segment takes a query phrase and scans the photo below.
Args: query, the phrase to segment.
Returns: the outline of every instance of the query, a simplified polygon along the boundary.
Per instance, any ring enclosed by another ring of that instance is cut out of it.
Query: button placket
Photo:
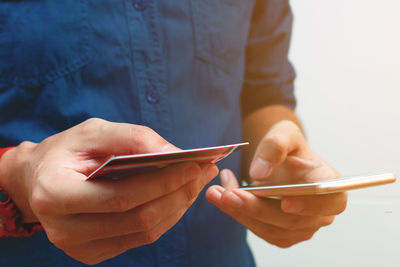
[[[136,0],[127,5],[127,15],[131,35],[132,53],[132,60],[135,71],[135,79],[139,94],[140,106],[141,123],[152,128],[161,135],[166,138],[171,138],[171,129],[166,80],[165,79],[165,68],[162,50],[162,41],[160,31],[158,17],[159,16],[156,1],[146,0]],[[138,12],[138,7],[140,11],[145,7],[140,4],[145,3],[146,12]]]
[[[158,91],[154,89],[148,89],[146,92],[146,98],[148,102],[148,103],[153,104],[157,104],[160,100],[160,95]]]

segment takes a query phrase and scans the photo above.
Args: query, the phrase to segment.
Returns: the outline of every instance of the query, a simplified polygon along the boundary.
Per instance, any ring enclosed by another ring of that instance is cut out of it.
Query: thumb
[[[289,154],[293,153],[306,143],[299,127],[292,122],[288,121],[281,121],[273,126],[267,134],[262,139],[257,148],[251,164],[249,173],[251,178],[255,180],[255,182],[259,182],[270,176],[285,160]]]
[[[160,152],[172,151],[179,150],[151,129],[147,127],[143,126],[125,123],[116,123],[110,122],[100,119],[90,119],[70,129],[79,135],[78,141],[74,145],[75,150],[101,155],[117,155],[136,154]]]

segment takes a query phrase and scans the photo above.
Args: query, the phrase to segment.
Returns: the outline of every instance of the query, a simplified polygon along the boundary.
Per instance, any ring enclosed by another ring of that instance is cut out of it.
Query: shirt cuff
[[[21,214],[18,208],[4,190],[0,186],[0,238],[13,237],[27,237],[32,236],[35,232],[44,230],[43,227],[38,223],[22,223]],[[0,148],[0,157],[7,151],[14,147],[8,147],[6,148]]]

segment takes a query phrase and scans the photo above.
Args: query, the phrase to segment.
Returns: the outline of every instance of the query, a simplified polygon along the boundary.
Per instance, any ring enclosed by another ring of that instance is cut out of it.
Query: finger
[[[78,214],[65,219],[60,223],[53,224],[51,228],[47,226],[47,230],[54,243],[80,243],[89,240],[101,239],[141,232],[150,230],[167,218],[176,213],[181,213],[186,211],[194,201],[205,186],[206,182],[202,180],[195,180],[188,183],[177,190],[163,197],[154,200],[128,211],[120,213],[112,213],[106,214],[102,213],[92,214]]]
[[[263,180],[272,174],[282,163],[286,159],[287,155],[294,152],[304,145],[305,145],[304,138],[299,128],[293,122],[282,121],[271,128],[261,141],[257,148],[251,164],[249,174],[255,180]]]
[[[336,215],[341,213],[345,210],[347,203],[347,192],[336,193],[323,195],[310,196],[284,197],[282,200],[281,207],[283,211],[288,213],[302,215]]]
[[[219,208],[224,207],[232,211],[228,214],[237,217],[238,215],[259,221],[263,223],[270,224],[281,228],[293,230],[299,229],[320,227],[324,223],[324,219],[319,216],[301,216],[285,213],[281,209],[279,200],[259,198],[248,192],[239,189],[225,190],[221,187],[217,186],[212,186],[207,190],[206,195],[208,200]]]
[[[74,127],[69,130],[83,138],[77,138],[78,142],[70,143],[76,151],[82,152],[88,152],[89,154],[108,155],[115,155],[138,154],[174,150],[178,149],[172,145],[150,128],[138,125],[123,123],[115,123],[96,118],[94,119],[90,119]]]
[[[234,208],[228,207],[221,202],[223,190],[220,188],[213,188],[216,190],[211,192],[206,192],[213,195],[212,197],[208,196],[213,199],[212,203],[217,206],[220,210],[231,216],[240,223],[256,234],[258,236],[271,243],[280,247],[288,247],[299,242],[304,241],[310,239],[313,235],[320,227],[328,225],[334,220],[330,217],[326,217],[322,219],[320,224],[312,227],[296,229],[289,229],[283,228],[262,222],[256,219],[251,218],[239,212]]]
[[[205,165],[203,171],[196,163],[183,163],[181,164],[172,165],[156,171],[125,178],[117,181],[104,180],[86,181],[83,179],[72,178],[67,176],[52,180],[50,185],[44,185],[39,188],[46,188],[40,191],[37,186],[32,200],[35,210],[40,214],[46,214],[50,213],[61,214],[92,213],[119,212],[123,212],[173,192],[189,182],[194,180],[201,179],[208,182],[218,174],[218,168],[213,164]],[[49,186],[53,190],[48,190]]]
[[[220,172],[220,178],[222,186],[227,189],[234,188],[238,188],[239,186],[238,180],[236,178],[234,174],[231,170],[227,169],[225,169]]]
[[[312,228],[297,230],[291,230],[281,229],[277,227],[270,225],[262,224],[257,225],[252,225],[251,231],[258,236],[271,244],[272,244],[281,248],[288,248],[298,243],[305,241],[310,240],[319,228]]]
[[[167,231],[176,224],[183,215],[184,211],[172,215],[150,230],[127,235],[91,241],[80,246],[57,246],[67,254],[75,259],[87,264],[95,264],[114,257],[130,249],[145,245],[150,244],[156,241]]]
[[[293,230],[285,229],[275,226],[263,223],[241,215],[239,214],[230,215],[233,217],[240,223],[245,226],[255,234],[259,237],[272,244],[282,248],[287,248],[297,243],[311,239],[316,231],[319,229],[318,227],[314,228],[309,228]]]

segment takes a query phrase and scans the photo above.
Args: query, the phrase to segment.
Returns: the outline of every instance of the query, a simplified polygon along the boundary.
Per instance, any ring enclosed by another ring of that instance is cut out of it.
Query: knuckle
[[[315,232],[319,230],[319,227],[315,227],[317,228],[312,228],[304,231],[301,233],[300,233],[293,238],[293,244],[294,244],[305,241],[312,239],[313,235],[314,237]]]
[[[96,251],[94,254],[93,252],[90,259],[86,259],[89,265],[93,265],[98,264],[117,255],[122,253],[128,249],[122,250],[124,251],[112,249],[106,249],[102,251]],[[83,256],[87,257],[86,255]]]
[[[157,220],[157,216],[156,212],[151,209],[146,209],[139,212],[138,212],[135,225],[140,229],[144,230],[151,229],[155,224]]]
[[[185,186],[184,190],[186,203],[189,202],[194,199],[197,195],[198,190],[197,187],[197,181],[192,181],[194,182],[191,182]]]
[[[136,125],[137,128],[134,129],[138,129],[136,130],[140,131],[146,134],[153,134],[156,132],[153,129],[147,126],[141,125]]]
[[[295,243],[293,241],[289,240],[278,240],[274,242],[273,243],[273,244],[280,248],[288,248],[294,245]]]
[[[171,170],[166,170],[166,176],[168,176],[172,179],[161,179],[159,185],[162,189],[163,192],[167,192],[169,193],[175,191],[185,184],[185,174],[183,169],[180,169],[175,173],[168,172]]]
[[[306,233],[303,238],[303,241],[306,241],[312,239],[313,235],[314,237],[315,231],[311,231],[313,232]]]
[[[164,143],[160,140],[163,140],[153,129],[147,126],[141,125],[130,125],[129,130],[129,138],[134,145],[138,149],[137,153],[146,153],[158,151],[163,144]]]
[[[108,201],[107,202],[110,206],[111,209],[118,212],[124,212],[130,209],[131,208],[131,204],[129,199],[126,196],[120,195],[116,196],[114,196]]]
[[[137,144],[138,145],[145,146],[148,141],[148,138],[158,134],[153,130],[153,129],[147,126],[141,125],[132,125],[130,128],[130,132],[129,134],[131,139],[135,141]],[[140,137],[142,138],[137,138]]]
[[[101,252],[78,248],[80,247],[76,247],[72,248],[69,248],[64,250],[65,253],[72,258],[87,265],[94,265],[99,263],[108,258],[110,258],[106,256],[111,253],[107,252]]]
[[[161,234],[157,231],[153,229],[154,230],[148,230],[150,231],[143,232],[143,239],[142,241],[144,245],[151,244],[155,242],[160,238]]]
[[[283,232],[281,228],[274,226],[269,226],[266,230],[269,236],[274,237],[278,237],[282,236]]]
[[[101,260],[94,258],[85,259],[87,258],[82,259],[76,258],[75,259],[87,265],[95,265],[101,262]]]
[[[49,240],[52,243],[57,247],[61,249],[64,248],[71,246],[73,243],[74,245],[75,238],[69,233],[65,231],[61,231],[57,229],[46,229],[46,233]]]
[[[181,166],[180,171],[181,169],[180,177],[181,175],[181,179],[177,179],[181,185],[186,184],[190,181],[195,181],[195,180],[200,178],[202,174],[202,171],[199,165],[195,163],[185,163],[185,164]]]
[[[303,227],[304,223],[302,217],[298,216],[294,216],[288,220],[285,225],[285,228],[289,230],[296,230]]]
[[[293,121],[287,120],[282,121],[285,123],[288,128],[289,129],[294,132],[294,133],[303,135],[301,128],[295,123]]]
[[[160,187],[160,191],[164,192],[165,193],[170,193],[175,191],[181,186],[179,181],[178,180],[180,179],[176,179],[174,176],[172,179],[160,179],[162,180],[158,186]]]
[[[321,223],[322,226],[327,226],[333,223],[335,219],[335,216],[326,216],[322,218]]]
[[[263,141],[265,146],[267,146],[270,150],[274,151],[275,154],[280,155],[285,155],[287,152],[286,142],[284,138],[284,137],[277,135],[273,135],[271,136],[267,136]]]
[[[89,125],[97,126],[100,125],[105,122],[105,120],[98,118],[91,118],[87,119],[84,123],[84,124]]]
[[[97,118],[91,118],[83,122],[79,125],[80,133],[83,135],[89,135],[95,133],[101,128],[105,121],[105,120]]]
[[[176,191],[183,192],[179,190],[187,190],[187,188],[190,184],[197,180],[201,177],[201,169],[197,164],[189,163],[192,165],[187,165],[187,163],[183,163],[186,165],[179,165],[167,167],[164,174],[171,179],[161,179],[159,184],[157,186],[160,191],[167,193],[171,193]],[[193,165],[193,167],[187,167]],[[193,191],[196,193],[196,190]]]
[[[19,148],[22,150],[28,150],[35,146],[36,145],[32,142],[28,141],[24,141],[22,142],[18,145],[18,149]]]

